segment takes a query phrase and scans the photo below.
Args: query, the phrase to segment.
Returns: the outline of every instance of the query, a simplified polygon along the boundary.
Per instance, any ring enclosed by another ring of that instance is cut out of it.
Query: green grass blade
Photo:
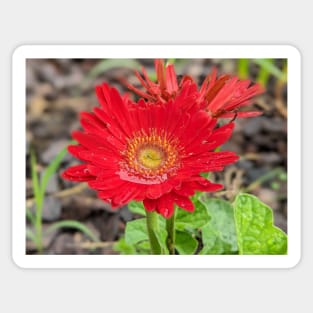
[[[54,230],[56,230],[64,228],[69,228],[78,230],[85,234],[88,237],[95,242],[99,242],[99,240],[97,237],[88,227],[81,223],[77,221],[71,220],[62,220],[64,221],[57,222],[48,228],[47,232],[49,233],[53,231]]]
[[[265,182],[266,182],[277,177],[286,172],[280,167],[276,167],[278,168],[275,168],[263,175],[258,178],[248,186],[246,188],[242,188],[241,192],[243,192],[247,193],[252,191],[256,188],[258,187]]]
[[[35,224],[35,218],[34,214],[29,210],[31,209],[26,208],[26,216],[30,223],[33,225]]]
[[[43,195],[39,183],[38,175],[36,171],[36,165],[37,163],[34,151],[31,151],[31,172],[33,188],[34,195],[35,199],[36,207],[34,222],[35,226],[35,230],[34,241],[36,245],[37,250],[40,254],[42,251],[42,217]]]
[[[259,83],[264,87],[266,87],[268,80],[270,76],[270,72],[266,67],[262,66],[261,65],[256,81]],[[275,66],[274,64],[274,60],[272,59],[267,59],[269,63]]]
[[[237,66],[238,76],[241,79],[247,79],[249,76],[249,59],[239,59],[238,62]]]
[[[37,163],[35,154],[33,150],[32,149],[30,154],[31,164],[31,174],[33,189],[36,205],[36,207],[40,207],[42,204],[42,195],[40,189],[39,181],[37,172],[36,171],[36,165]]]
[[[52,161],[49,165],[45,170],[42,177],[40,189],[42,197],[44,196],[45,192],[48,182],[52,175],[56,172],[62,161],[67,152],[67,147],[66,147],[62,149]]]
[[[254,62],[260,66],[262,70],[269,72],[269,74],[273,75],[274,76],[278,79],[285,82],[287,79],[286,73],[285,73],[277,67],[274,63],[272,59],[254,59]]]
[[[138,70],[142,67],[141,66],[139,62],[133,59],[104,59],[94,66],[90,71],[87,76],[88,79],[93,79],[104,73],[104,72],[114,68],[123,67],[125,67]]]
[[[36,237],[32,230],[28,228],[26,230],[26,237],[31,240],[36,244]]]

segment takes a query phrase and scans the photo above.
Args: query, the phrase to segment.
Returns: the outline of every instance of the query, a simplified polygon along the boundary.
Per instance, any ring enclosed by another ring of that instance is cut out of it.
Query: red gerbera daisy
[[[202,108],[208,111],[213,117],[232,118],[236,116],[239,117],[254,117],[262,114],[261,112],[253,111],[238,112],[239,109],[243,107],[251,104],[251,98],[264,92],[263,88],[258,84],[251,85],[250,80],[239,80],[236,76],[232,77],[229,75],[221,75],[218,79],[216,69],[214,69],[211,75],[207,76],[202,85],[199,92],[199,101],[202,102]]]
[[[178,84],[174,66],[169,63],[165,68],[162,60],[155,60],[155,68],[157,76],[157,83],[152,82],[149,78],[144,68],[142,68],[143,78],[139,72],[134,72],[146,91],[143,91],[127,83],[128,88],[147,100],[152,101],[165,102],[178,96],[182,91],[186,92],[198,102],[202,108],[208,112],[212,117],[217,118],[221,117],[225,118],[242,117],[253,117],[262,114],[261,112],[253,111],[238,112],[240,108],[250,105],[253,97],[264,92],[263,88],[258,84],[252,85],[249,80],[239,80],[236,76],[222,75],[217,78],[217,73],[215,68],[211,74],[207,76],[199,91],[194,80],[189,76],[183,76],[179,84]]]
[[[135,71],[135,74],[144,88],[146,89],[146,92],[143,91],[126,82],[128,88],[147,100],[152,101],[165,102],[173,98],[177,95],[179,88],[176,75],[173,64],[168,64],[165,69],[163,60],[155,60],[155,70],[157,78],[157,83],[155,83],[149,79],[149,78],[144,67],[142,67],[143,78],[138,71]]]
[[[95,88],[101,107],[96,107],[92,113],[82,112],[80,121],[85,131],[75,131],[72,136],[78,141],[78,145],[69,146],[68,151],[83,162],[83,164],[71,167],[62,174],[64,178],[75,181],[87,181],[89,186],[98,191],[98,196],[111,204],[113,208],[119,207],[132,200],[143,201],[146,210],[158,212],[168,219],[174,212],[174,204],[188,211],[194,211],[194,205],[189,198],[197,191],[215,191],[221,189],[222,185],[213,183],[202,177],[199,173],[222,170],[226,165],[234,162],[239,158],[232,152],[213,152],[214,149],[224,143],[230,137],[233,127],[232,122],[215,130],[216,121],[202,110],[195,110],[194,114],[187,113],[182,107],[198,106],[195,101],[190,105],[190,97],[177,97],[165,104],[152,105],[148,103],[144,106],[129,105],[129,99],[121,97],[116,89],[104,84]]]

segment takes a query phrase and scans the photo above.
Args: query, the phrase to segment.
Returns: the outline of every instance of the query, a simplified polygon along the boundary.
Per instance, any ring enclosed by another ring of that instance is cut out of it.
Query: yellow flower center
[[[164,158],[164,154],[162,150],[161,150],[157,147],[152,147],[146,146],[148,147],[143,148],[138,151],[138,158],[137,156],[138,161],[142,166],[147,168],[150,169],[155,169],[159,167],[163,162]]]
[[[158,132],[154,129],[150,129],[149,134],[142,132],[144,131],[135,133],[133,137],[129,139],[125,151],[121,152],[124,157],[125,162],[121,162],[121,169],[120,174],[123,179],[134,181],[140,180],[146,182],[147,180],[151,183],[157,183],[163,181],[169,177],[167,176],[176,172],[180,165],[180,156],[183,150],[179,144],[177,139],[168,137],[164,131]]]

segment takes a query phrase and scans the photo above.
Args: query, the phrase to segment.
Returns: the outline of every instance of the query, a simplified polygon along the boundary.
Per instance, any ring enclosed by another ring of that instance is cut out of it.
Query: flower
[[[232,151],[214,152],[213,150],[229,139],[234,125],[230,123],[216,129],[216,119],[211,118],[205,111],[197,109],[191,114],[182,108],[187,107],[199,107],[196,101],[191,102],[189,96],[183,93],[179,96],[169,100],[165,103],[161,102],[153,104],[141,101],[141,106],[131,102],[127,97],[121,97],[117,90],[105,84],[96,87],[96,91],[101,107],[95,107],[92,113],[81,112],[81,123],[84,130],[73,132],[72,136],[80,144],[68,146],[68,151],[84,163],[66,169],[62,174],[63,178],[75,181],[86,181],[90,188],[97,190],[99,198],[110,203],[114,209],[126,204],[131,200],[142,201],[147,211],[156,211],[168,219],[173,213],[175,204],[181,208],[191,212],[195,209],[190,197],[197,191],[214,191],[219,190],[224,186],[210,182],[199,174],[205,172],[220,171],[227,165],[235,162],[238,158]]]
[[[214,68],[212,73],[207,76],[199,90],[195,81],[189,76],[183,76],[179,84],[178,84],[174,66],[169,63],[165,68],[163,60],[155,60],[155,69],[157,77],[157,83],[152,82],[149,78],[144,68],[142,68],[143,78],[137,70],[135,74],[146,91],[143,91],[127,83],[128,88],[149,101],[158,102],[165,102],[178,96],[182,91],[187,92],[189,96],[196,100],[202,109],[206,110],[212,117],[217,118],[252,117],[262,114],[261,112],[253,111],[249,111],[239,112],[240,109],[251,104],[252,98],[264,92],[263,88],[258,84],[253,84],[248,80],[239,80],[236,76],[224,75],[217,77],[217,72]]]
[[[232,77],[228,75],[221,75],[218,79],[216,70],[214,69],[211,75],[208,75],[204,81],[199,91],[198,101],[202,103],[201,107],[211,114],[211,116],[216,118],[253,117],[263,114],[261,112],[253,111],[237,112],[241,108],[250,105],[253,97],[264,92],[263,88],[258,84],[251,85],[250,80],[239,80],[236,76]]]
[[[169,100],[174,98],[177,94],[179,90],[176,74],[174,68],[173,64],[168,64],[165,69],[163,60],[155,60],[155,70],[157,78],[157,84],[150,80],[144,67],[142,67],[143,78],[138,71],[135,71],[135,74],[144,88],[146,89],[146,92],[142,91],[130,84],[126,83],[128,88],[136,93],[140,96],[152,102],[165,102]]]

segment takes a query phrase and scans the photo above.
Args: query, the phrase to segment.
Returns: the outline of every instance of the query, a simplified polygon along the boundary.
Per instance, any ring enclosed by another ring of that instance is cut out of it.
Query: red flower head
[[[193,98],[199,103],[200,107],[208,112],[213,118],[254,117],[263,113],[254,111],[237,112],[240,108],[250,105],[253,97],[264,92],[259,84],[252,85],[249,80],[240,81],[237,77],[228,75],[222,75],[217,78],[217,73],[215,68],[210,75],[207,76],[199,91],[194,80],[188,76],[183,76],[179,84],[178,84],[174,67],[172,64],[168,64],[165,69],[163,60],[155,60],[155,68],[157,76],[157,83],[152,82],[148,77],[144,67],[142,70],[144,78],[138,72],[134,72],[146,91],[143,91],[127,83],[128,88],[147,100],[155,102],[156,101],[165,102],[176,97],[183,91]]]
[[[215,191],[221,189],[222,185],[213,183],[202,177],[200,173],[221,170],[227,165],[235,162],[238,158],[233,152],[213,152],[214,149],[224,143],[230,137],[233,127],[232,122],[215,130],[216,121],[202,110],[195,110],[193,114],[187,113],[182,107],[197,106],[196,100],[190,105],[190,97],[182,95],[169,100],[165,105],[161,103],[141,105],[130,105],[130,101],[125,97],[121,97],[116,89],[104,84],[95,88],[101,107],[95,107],[93,113],[81,112],[81,121],[84,131],[75,131],[72,136],[78,141],[78,145],[69,146],[68,151],[83,162],[83,164],[71,167],[62,174],[64,178],[75,181],[87,181],[89,186],[98,191],[98,196],[105,201],[109,202],[115,208],[122,206],[132,200],[143,201],[146,210],[158,212],[168,219],[173,213],[175,204],[188,211],[194,211],[194,205],[189,198],[197,191]]]
[[[251,82],[247,80],[240,81],[237,77],[232,77],[228,75],[221,75],[218,79],[215,68],[211,75],[207,76],[202,85],[199,92],[199,101],[202,102],[202,108],[208,111],[212,117],[232,118],[236,116],[239,117],[253,117],[262,114],[261,112],[253,111],[238,112],[239,109],[243,107],[251,104],[251,98],[264,92],[264,91],[258,83],[251,86]]]
[[[144,88],[146,89],[146,92],[139,89],[130,84],[126,83],[127,87],[145,99],[149,100],[151,102],[162,102],[164,103],[171,99],[173,99],[178,95],[182,88],[187,82],[194,83],[191,78],[188,76],[184,76],[180,84],[177,83],[177,78],[173,64],[168,64],[165,68],[163,60],[155,60],[155,70],[157,78],[157,83],[155,83],[149,79],[149,78],[144,67],[142,67],[143,78],[138,71],[135,71],[135,74]],[[196,92],[198,87],[194,84],[194,88],[187,91]]]

